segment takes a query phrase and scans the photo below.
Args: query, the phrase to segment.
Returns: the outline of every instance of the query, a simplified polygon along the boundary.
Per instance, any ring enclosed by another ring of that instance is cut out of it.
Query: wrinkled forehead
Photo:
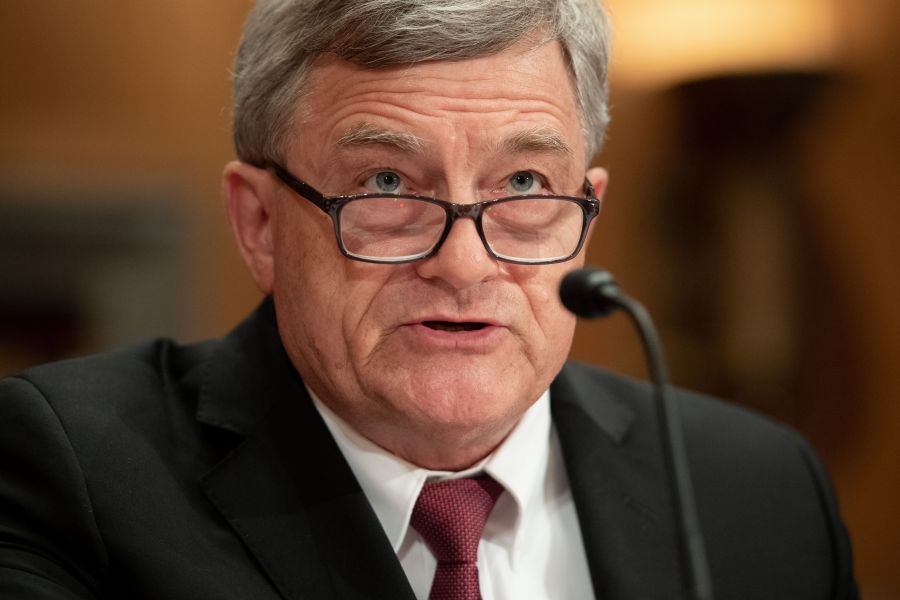
[[[454,135],[455,129],[470,121],[466,136],[479,138],[498,149],[520,152],[532,150],[564,154],[576,161],[583,157],[583,132],[573,79],[560,44],[554,41],[537,44],[531,38],[497,54],[456,61],[434,61],[371,70],[331,55],[322,55],[315,63],[293,112],[289,151],[325,150],[306,145],[310,138],[341,149],[376,144],[413,154]],[[417,127],[426,125],[428,132],[417,131]]]

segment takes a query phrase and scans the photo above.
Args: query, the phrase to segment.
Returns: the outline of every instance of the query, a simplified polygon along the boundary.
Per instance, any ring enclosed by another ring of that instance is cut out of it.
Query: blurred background
[[[832,473],[855,546],[858,577],[867,600],[900,598],[900,518],[896,515],[900,496],[900,236],[900,5],[894,0],[608,0],[616,31],[612,76],[613,125],[598,163],[611,171],[611,183],[588,261],[611,269],[630,293],[646,302],[662,332],[675,382],[761,410],[800,429],[816,446]],[[188,340],[222,335],[260,300],[232,243],[220,196],[220,170],[232,156],[229,122],[229,67],[249,1],[212,0],[55,1],[3,0],[0,4],[0,376],[33,364],[162,335]],[[623,316],[598,323],[581,323],[572,356],[641,377],[645,374],[639,344]]]

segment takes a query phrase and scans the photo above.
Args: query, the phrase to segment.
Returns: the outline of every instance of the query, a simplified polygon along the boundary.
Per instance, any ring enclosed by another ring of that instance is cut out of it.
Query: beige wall
[[[176,190],[190,220],[192,252],[187,266],[192,284],[185,335],[190,338],[220,334],[256,301],[233,245],[221,205],[219,176],[224,163],[232,157],[229,124],[229,65],[248,3],[213,0],[42,2],[15,0],[0,3],[0,132],[0,177],[31,185],[49,184],[91,188],[111,182],[166,182]]]

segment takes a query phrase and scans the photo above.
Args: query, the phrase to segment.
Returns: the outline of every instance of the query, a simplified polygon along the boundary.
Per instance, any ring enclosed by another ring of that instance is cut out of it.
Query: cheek
[[[554,287],[549,293],[545,292],[538,305],[536,318],[549,344],[564,345],[564,348],[558,348],[563,352],[568,353],[576,323],[576,317],[563,306]]]
[[[295,206],[289,205],[279,212],[274,241],[274,291],[280,319],[284,325],[284,331],[294,344],[303,344],[319,346],[331,338],[324,332],[330,331],[334,337],[340,334],[337,329],[340,320],[341,308],[338,302],[343,296],[344,277],[343,258],[334,246],[334,242],[329,223],[315,215],[311,215]]]
[[[544,266],[529,268],[543,270],[516,279],[526,296],[532,322],[529,326],[530,331],[526,334],[529,341],[530,353],[535,364],[550,370],[557,369],[569,354],[575,329],[576,319],[562,304],[558,296],[558,285],[562,277],[569,269],[548,271],[553,267]]]
[[[563,331],[574,328],[576,318],[562,304],[559,298],[559,286],[563,277],[570,269],[569,267],[562,269],[552,265],[531,267],[526,266],[510,265],[510,272],[513,278],[525,294],[533,316],[538,326],[549,338],[561,328]]]
[[[392,271],[398,271],[397,267],[374,265],[348,260],[338,251],[330,221],[325,225],[318,223],[298,223],[293,235],[280,234],[276,250],[275,279],[276,301],[292,345],[301,352],[315,351],[317,363],[326,368],[345,366],[365,356],[378,341],[377,315],[373,311]]]

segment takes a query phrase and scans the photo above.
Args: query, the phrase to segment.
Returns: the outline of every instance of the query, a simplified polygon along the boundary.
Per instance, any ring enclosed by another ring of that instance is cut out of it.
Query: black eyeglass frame
[[[475,223],[477,232],[488,255],[497,260],[513,264],[540,265],[565,262],[575,257],[583,247],[591,221],[599,214],[600,204],[592,185],[586,178],[584,184],[584,197],[557,195],[530,194],[509,196],[468,204],[459,204],[428,196],[408,194],[368,193],[348,195],[326,196],[307,183],[297,178],[279,164],[271,162],[265,166],[272,169],[277,177],[299,196],[311,202],[331,218],[338,247],[343,255],[353,260],[379,264],[403,264],[431,258],[440,250],[457,218],[471,218]],[[430,250],[413,258],[405,257],[366,257],[354,254],[347,250],[342,240],[340,228],[340,212],[345,205],[352,201],[363,200],[369,198],[378,199],[389,198],[408,199],[432,203],[444,209],[446,216],[444,228],[438,240]],[[497,255],[487,241],[482,226],[482,214],[488,207],[500,203],[531,199],[555,199],[573,202],[582,209],[582,229],[577,246],[571,254],[562,258],[519,260]]]

